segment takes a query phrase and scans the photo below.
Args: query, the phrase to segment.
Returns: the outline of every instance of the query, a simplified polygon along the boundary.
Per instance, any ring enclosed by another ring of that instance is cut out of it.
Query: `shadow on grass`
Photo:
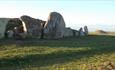
[[[33,38],[31,39],[24,39],[20,40],[10,39],[1,39],[0,42],[0,46],[7,45],[5,46],[9,45],[8,46],[12,44],[16,44],[14,45],[21,47],[26,46],[30,47],[28,46],[37,46],[35,47],[42,46],[57,47],[84,47],[99,46],[109,46],[113,45],[115,40],[115,36],[104,36],[100,35],[102,36],[94,35],[90,35],[92,36],[77,37],[73,37],[60,39],[54,40],[40,39]]]
[[[62,51],[58,51],[53,53],[47,54],[37,54],[29,55],[22,57],[5,58],[7,59],[4,58],[1,58],[0,61],[0,67],[9,67],[14,66],[19,68],[23,68],[27,66],[32,65],[38,67],[46,66],[60,63],[65,63],[71,61],[73,61],[77,59],[92,57],[92,56],[97,55],[105,54],[110,53],[114,53],[115,51],[115,46],[114,48],[115,44],[114,46],[115,37],[113,36],[88,36],[88,37],[72,38],[68,38],[56,40],[25,40],[21,41],[21,40],[15,42],[12,44],[15,44],[20,47],[29,46],[27,47],[34,46],[38,47],[41,46],[58,47],[88,47],[92,48],[90,50],[78,51],[64,51],[66,52]],[[7,43],[8,46],[11,43]],[[4,43],[0,44],[3,45],[3,44]]]
[[[64,63],[76,60],[77,59],[83,58],[87,58],[91,57],[95,55],[100,55],[104,53],[104,54],[111,53],[115,53],[115,47],[110,47],[109,50],[107,46],[106,48],[96,49],[87,50],[81,51],[69,51],[65,52],[63,51],[59,51],[54,53],[46,54],[37,54],[29,55],[22,57],[7,58],[6,59],[4,58],[0,59],[0,67],[9,67],[13,66],[15,67],[22,68],[26,67],[30,65],[30,66],[39,67],[47,66],[49,65]]]
[[[80,47],[86,47],[95,48],[100,47],[98,48],[103,47],[115,46],[114,42],[115,40],[115,36],[99,36],[93,35],[93,36],[79,37],[73,37],[61,39],[55,40],[36,40],[38,39],[32,40],[26,40],[20,41],[22,40],[16,41],[16,45],[20,47],[27,46],[29,47],[30,45],[30,47],[33,46],[39,47],[40,46],[56,47],[77,47],[75,48]]]

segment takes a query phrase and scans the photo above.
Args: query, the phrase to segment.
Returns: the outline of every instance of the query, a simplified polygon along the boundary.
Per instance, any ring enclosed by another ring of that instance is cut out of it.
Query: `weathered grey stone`
[[[11,18],[8,22],[8,23],[6,27],[6,31],[11,30],[15,29],[14,28],[14,27],[18,27],[18,26],[22,25],[22,21],[18,18]]]
[[[79,31],[69,28],[65,28],[64,37],[74,37],[79,35]]]
[[[79,31],[79,36],[85,36],[85,33],[83,32],[83,28],[80,28]]]
[[[14,28],[14,38],[19,38],[17,39],[25,38],[27,34],[25,33],[23,25],[21,25],[19,26]]]
[[[65,28],[64,37],[69,37],[73,36],[73,30],[70,28]]]
[[[9,20],[11,19],[8,18],[0,18],[0,38],[3,38],[5,35],[6,25],[7,25]]]
[[[61,38],[63,38],[64,34],[65,30],[64,32],[65,28],[65,22],[61,14],[56,12],[51,12],[46,23],[44,27],[44,33],[46,36],[46,38],[56,39]]]
[[[13,34],[14,34],[13,30],[8,30],[7,32],[8,38],[13,38]]]
[[[87,26],[84,26],[84,31],[85,35],[88,35],[88,30]]]
[[[79,31],[73,29],[73,36],[79,36]]]
[[[35,36],[40,37],[41,36],[41,32],[43,28],[43,24],[41,23],[44,21],[37,19],[33,18],[29,16],[23,15],[23,17],[22,15],[20,19],[24,22],[27,29],[27,35],[30,36]]]
[[[6,26],[5,34],[5,38],[11,38],[12,30],[13,32],[13,33],[15,36],[12,36],[15,38],[16,35],[19,36],[21,34],[25,34],[26,36],[26,31],[24,26],[23,25],[22,21],[18,18],[10,18],[10,20],[9,20],[7,25]],[[20,36],[20,38],[24,37],[25,36]],[[17,30],[14,28],[19,28]]]

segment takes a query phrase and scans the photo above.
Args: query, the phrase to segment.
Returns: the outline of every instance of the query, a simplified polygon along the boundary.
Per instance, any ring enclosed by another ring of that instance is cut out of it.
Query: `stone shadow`
[[[110,53],[115,53],[115,49],[114,45],[115,37],[113,36],[90,36],[88,37],[83,37],[74,39],[76,38],[69,38],[54,40],[35,40],[31,41],[27,40],[28,41],[24,40],[23,39],[23,44],[21,41],[21,40],[15,42],[15,45],[16,43],[18,47],[22,47],[27,46],[29,47],[34,46],[38,47],[40,46],[57,47],[76,47],[74,48],[81,47],[88,47],[92,48],[88,50],[74,51],[70,51],[66,52],[62,51],[58,51],[54,53],[46,54],[37,54],[29,55],[22,57],[16,57],[9,59],[1,58],[0,61],[0,67],[9,67],[13,66],[23,68],[29,65],[34,65],[34,67],[41,67],[45,66],[50,65],[61,63],[65,63],[76,60],[76,59],[80,60],[78,59],[92,57],[95,55],[98,55]],[[56,42],[55,43],[55,44],[52,43]],[[1,46],[3,45],[2,43]],[[55,45],[58,44],[60,45]],[[21,43],[19,43],[20,41]],[[75,43],[72,43],[73,42]],[[66,44],[63,44],[64,43]],[[91,44],[92,43],[94,44]],[[104,47],[101,47],[102,46]]]

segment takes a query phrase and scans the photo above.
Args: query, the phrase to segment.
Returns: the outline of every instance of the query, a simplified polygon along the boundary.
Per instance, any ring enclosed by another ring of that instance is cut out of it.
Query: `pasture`
[[[19,40],[7,39],[9,40],[4,39],[0,40],[0,70],[115,70],[115,36],[97,35],[88,35],[90,36],[80,37],[73,37],[61,39],[55,40],[45,40],[31,39]]]

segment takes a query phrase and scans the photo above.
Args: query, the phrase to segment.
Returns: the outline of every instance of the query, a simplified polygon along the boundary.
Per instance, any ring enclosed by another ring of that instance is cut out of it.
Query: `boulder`
[[[7,33],[8,37],[7,35],[8,38],[13,38],[13,34],[14,34],[13,30],[8,30]]]
[[[64,37],[74,37],[79,35],[79,32],[76,30],[69,28],[65,28]]]
[[[11,18],[8,22],[8,24],[6,26],[6,31],[11,30],[15,29],[14,28],[14,27],[18,27],[18,26],[22,25],[22,21],[18,18]]]
[[[85,36],[85,33],[83,32],[83,28],[80,28],[79,31],[79,36]]]
[[[73,33],[73,36],[79,36],[79,31],[72,29]]]
[[[11,19],[8,18],[0,18],[0,38],[3,38],[5,35],[6,25],[7,25],[9,20]]]
[[[65,28],[64,37],[69,37],[73,36],[73,30],[70,28]]]
[[[37,37],[35,36],[40,37],[42,32],[41,32],[43,28],[43,24],[41,23],[44,21],[37,19],[36,19],[26,15],[21,16],[20,18],[25,24],[27,30],[27,34],[28,36],[32,36]]]
[[[88,35],[88,30],[87,26],[84,26],[84,31],[85,35]]]
[[[12,37],[16,38],[15,37],[20,35],[21,34],[25,34],[26,36],[26,28],[22,22],[19,18],[12,18],[8,21],[8,25],[7,23],[5,33],[5,38],[8,38],[8,34],[10,39],[11,38],[12,32],[12,30],[14,35],[16,35]],[[17,32],[16,30],[15,27],[16,28],[18,28]],[[21,39],[23,36],[20,36]]]
[[[61,14],[56,12],[51,12],[49,16],[47,21],[46,22],[45,26],[44,27],[44,33],[46,37],[47,38],[54,39],[63,38],[64,36],[64,34],[65,30],[64,32],[65,28],[65,22]]]

